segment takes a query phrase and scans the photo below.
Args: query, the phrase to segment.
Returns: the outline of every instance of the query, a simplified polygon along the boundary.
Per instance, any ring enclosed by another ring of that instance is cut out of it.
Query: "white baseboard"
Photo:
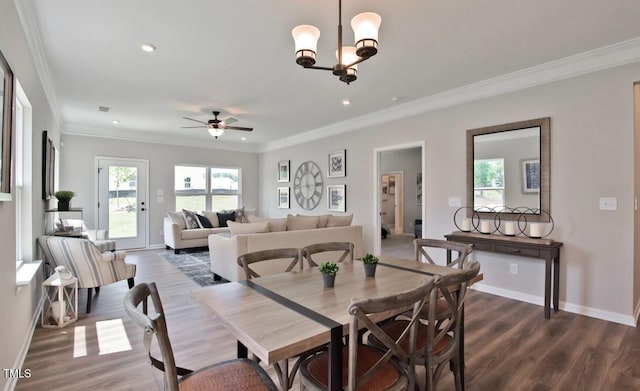
[[[40,317],[41,312],[43,307],[44,299],[42,296],[32,318],[28,329],[29,331],[26,336],[18,355],[12,367],[13,368],[22,368],[28,352],[37,323]],[[16,377],[8,377],[4,387],[2,391],[12,391],[15,389],[18,378]]]
[[[573,304],[560,301],[559,306],[561,310],[586,316],[613,322],[629,326],[636,327],[636,322],[638,315],[638,308],[636,308],[635,317],[618,313]],[[532,295],[479,283],[473,285],[472,289],[483,292],[507,298],[541,306],[544,306],[544,298],[540,296]]]

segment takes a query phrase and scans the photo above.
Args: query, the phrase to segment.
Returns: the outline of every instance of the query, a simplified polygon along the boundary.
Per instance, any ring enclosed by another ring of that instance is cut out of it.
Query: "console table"
[[[474,251],[483,251],[518,256],[541,259],[545,260],[545,277],[544,312],[545,318],[550,319],[551,295],[553,292],[553,307],[556,312],[559,308],[559,275],[560,249],[563,244],[550,239],[537,239],[525,237],[517,237],[456,231],[444,237],[449,241],[453,241],[465,243],[473,245]],[[447,251],[447,262],[451,262],[451,252]],[[551,284],[552,276],[552,268],[553,270],[553,289]]]

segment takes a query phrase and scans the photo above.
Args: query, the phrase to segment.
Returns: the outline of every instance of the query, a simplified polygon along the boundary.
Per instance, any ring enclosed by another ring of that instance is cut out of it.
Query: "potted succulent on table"
[[[55,192],[54,196],[57,198],[58,202],[58,211],[68,211],[70,208],[70,200],[74,197],[75,193],[73,191],[67,190],[60,190],[56,192]]]
[[[366,277],[374,277],[375,275],[376,267],[379,260],[377,257],[371,254],[367,253],[362,257],[362,261],[364,266],[365,272]]]
[[[322,274],[322,276],[324,287],[329,288],[334,286],[335,281],[335,277],[339,269],[338,264],[331,262],[324,262],[319,265],[319,270]]]

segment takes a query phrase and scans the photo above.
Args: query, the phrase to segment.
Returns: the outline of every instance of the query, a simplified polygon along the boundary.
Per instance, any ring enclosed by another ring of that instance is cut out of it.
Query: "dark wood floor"
[[[549,320],[544,320],[542,307],[472,291],[466,309],[466,390],[494,391],[503,390],[616,390],[640,390],[640,332],[634,328],[559,311]],[[146,361],[142,340],[142,332],[124,316],[122,301],[128,285],[124,282],[104,287],[94,302],[90,317],[82,312],[79,321],[61,330],[37,328],[23,368],[30,368],[32,378],[19,380],[15,390],[155,390],[162,377],[152,371]],[[167,313],[169,332],[178,364],[190,368],[196,368],[235,357],[235,341],[216,319],[191,299],[190,290],[198,286],[158,256],[159,251],[129,253],[126,261],[138,264],[137,282],[156,281]],[[100,333],[100,345],[96,328],[106,321],[121,319],[132,350],[106,354],[100,354],[117,333]],[[86,353],[74,358],[74,335],[84,329],[86,343],[79,344],[76,349],[86,347]],[[452,375],[445,373],[438,390],[453,390]],[[84,308],[85,296],[81,292],[79,306]]]

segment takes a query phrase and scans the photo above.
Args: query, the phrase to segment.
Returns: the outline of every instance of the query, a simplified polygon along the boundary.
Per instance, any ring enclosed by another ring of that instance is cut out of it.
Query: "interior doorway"
[[[424,212],[423,192],[424,142],[413,143],[391,146],[374,150],[375,169],[375,197],[374,201],[375,209],[374,250],[375,254],[389,255],[412,259],[413,255],[414,223],[416,219],[424,219]]]

